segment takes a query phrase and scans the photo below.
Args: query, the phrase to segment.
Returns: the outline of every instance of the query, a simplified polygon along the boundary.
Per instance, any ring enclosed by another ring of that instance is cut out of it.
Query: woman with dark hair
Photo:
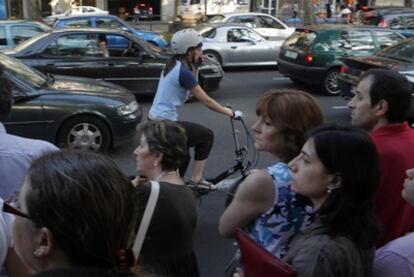
[[[193,248],[197,216],[195,199],[191,190],[186,186],[178,173],[178,168],[185,159],[187,152],[185,130],[178,124],[172,121],[164,120],[154,120],[141,125],[139,130],[141,135],[140,143],[134,152],[136,156],[137,170],[140,177],[159,182],[160,186],[160,192],[140,254],[138,262],[144,271],[162,276],[199,276],[197,260]],[[149,182],[141,184],[136,178],[133,182],[136,187],[136,192],[138,207],[138,227],[141,222],[150,194],[151,186]]]
[[[42,272],[46,275],[74,274],[110,276],[121,274],[132,274],[128,269],[134,265],[132,253],[128,248],[133,229],[135,210],[133,192],[134,188],[127,177],[123,174],[113,162],[101,155],[93,153],[69,150],[65,150],[44,155],[33,162],[28,171],[26,179],[18,197],[16,208],[13,212],[16,216],[13,232],[16,251],[23,261],[36,272]]]
[[[300,276],[371,276],[376,241],[378,233],[376,218],[373,206],[373,198],[379,178],[379,168],[377,152],[375,147],[368,134],[361,130],[355,128],[332,126],[324,126],[313,132],[303,147],[301,153],[289,163],[292,171],[292,189],[295,193],[307,197],[312,203],[315,213],[315,221],[304,231],[295,237],[289,246],[289,250],[284,260],[293,266]]]
[[[302,227],[309,223],[310,207],[304,207],[296,198],[290,187],[291,183],[291,174],[287,163],[300,152],[300,149],[305,141],[305,133],[321,124],[323,120],[322,114],[319,106],[314,98],[306,92],[294,90],[271,90],[261,96],[256,106],[257,122],[252,126],[255,136],[255,146],[258,151],[268,152],[274,157],[275,163],[265,169],[253,171],[240,185],[232,202],[220,218],[219,229],[220,234],[227,237],[232,236],[237,228],[244,228],[254,240],[276,256],[283,257],[286,252],[289,241]]]
[[[197,31],[191,28],[187,28],[179,31],[174,34],[171,41],[171,48],[174,55],[167,64],[161,75],[156,94],[149,112],[148,118],[151,120],[160,119],[178,120],[178,108],[183,105],[188,98],[190,93],[206,106],[212,110],[230,117],[241,117],[242,113],[223,106],[207,95],[197,82],[198,68],[202,60],[202,43],[203,39]],[[203,174],[206,161],[210,152],[214,138],[213,132],[209,129],[199,124],[185,121],[178,121],[186,131],[187,137],[187,148],[194,147],[194,167],[189,184],[194,187],[210,188],[212,184],[204,180]],[[180,168],[180,173],[183,177],[186,171],[190,158],[188,153]]]

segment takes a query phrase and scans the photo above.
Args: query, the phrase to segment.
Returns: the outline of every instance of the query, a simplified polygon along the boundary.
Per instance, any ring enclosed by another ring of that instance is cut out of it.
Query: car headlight
[[[123,116],[124,116],[135,113],[138,110],[139,106],[138,104],[135,100],[126,105],[123,105],[118,107],[117,110],[118,115]]]

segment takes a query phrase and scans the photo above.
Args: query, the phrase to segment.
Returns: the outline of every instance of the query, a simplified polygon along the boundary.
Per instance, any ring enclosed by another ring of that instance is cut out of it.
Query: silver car
[[[209,21],[210,24],[222,23],[241,24],[253,29],[260,34],[273,40],[274,39],[278,40],[282,38],[286,38],[292,34],[295,30],[294,28],[288,27],[285,23],[278,19],[268,14],[252,12],[246,13],[231,13],[219,14],[211,18]]]
[[[276,59],[284,39],[274,40],[270,41],[252,29],[241,25],[226,25],[220,24],[218,25],[214,25],[201,27],[199,31],[203,37],[203,54],[219,62],[224,67],[241,66],[277,65]]]

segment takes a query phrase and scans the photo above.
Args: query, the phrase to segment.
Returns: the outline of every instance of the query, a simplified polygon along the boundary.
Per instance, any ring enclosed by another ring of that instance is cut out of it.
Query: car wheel
[[[339,69],[335,68],[330,70],[325,74],[321,84],[324,94],[332,96],[335,96],[340,94],[340,90],[338,82]]]
[[[211,51],[205,51],[203,54],[211,59],[215,60],[217,62],[221,65],[222,65],[222,61],[220,55],[218,53]]]
[[[77,116],[67,121],[62,127],[59,132],[57,144],[59,147],[75,149],[86,150],[99,151],[103,152],[107,150],[111,143],[111,134],[106,124],[101,120],[95,117],[91,116]]]

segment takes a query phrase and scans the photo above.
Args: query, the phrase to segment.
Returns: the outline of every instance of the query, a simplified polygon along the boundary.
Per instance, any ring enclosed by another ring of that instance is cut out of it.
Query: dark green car
[[[342,63],[339,59],[344,57],[359,56],[369,56],[386,47],[394,44],[404,39],[404,37],[396,31],[380,28],[368,26],[338,25],[320,25],[322,26],[302,27],[296,29],[295,33],[288,37],[282,46],[278,58],[278,67],[281,74],[288,77],[294,82],[320,86],[323,92],[328,95],[338,95],[340,92],[337,79]]]

